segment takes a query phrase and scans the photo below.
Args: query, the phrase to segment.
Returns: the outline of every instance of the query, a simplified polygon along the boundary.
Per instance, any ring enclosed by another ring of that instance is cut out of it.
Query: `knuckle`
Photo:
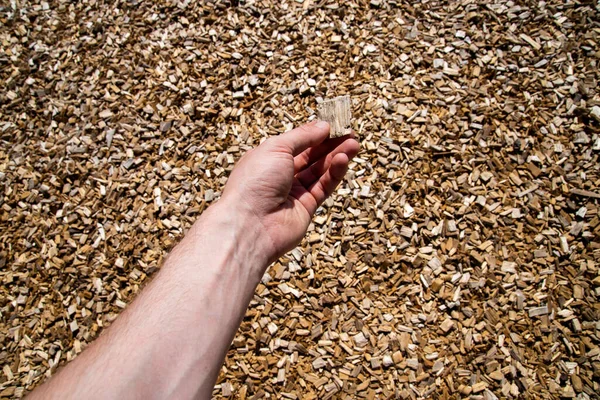
[[[269,142],[268,143],[265,147],[271,151],[280,152],[291,153],[291,148],[289,144],[288,144],[286,140],[282,140],[282,137],[272,137],[266,140],[265,143]]]

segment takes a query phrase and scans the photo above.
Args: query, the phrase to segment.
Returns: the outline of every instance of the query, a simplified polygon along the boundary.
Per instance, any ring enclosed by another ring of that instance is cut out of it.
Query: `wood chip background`
[[[215,398],[350,399],[493,398],[597,398],[600,391],[600,214],[600,169],[599,20],[597,5],[591,1],[473,1],[295,0],[269,1],[8,0],[0,3],[0,228],[0,398],[20,398],[78,354],[112,322],[160,267],[162,258],[203,210],[217,199],[237,158],[262,140],[309,120],[320,99],[348,94],[352,97],[354,125],[363,147],[339,189],[316,216],[302,245],[268,269],[228,354],[214,392]]]

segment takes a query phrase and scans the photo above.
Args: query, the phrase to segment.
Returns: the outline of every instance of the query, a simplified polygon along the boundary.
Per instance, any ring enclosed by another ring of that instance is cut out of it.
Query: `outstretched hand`
[[[262,241],[270,260],[274,260],[296,246],[302,239],[316,210],[335,189],[345,175],[350,160],[358,153],[359,144],[351,135],[328,140],[329,124],[322,121],[316,121],[302,126],[276,137],[272,137],[244,155],[232,172],[223,194],[222,201],[230,204],[234,212],[242,212],[244,218],[249,218],[264,228],[264,236],[255,239]]]
[[[328,141],[329,125],[317,121],[268,140],[245,155],[234,169],[219,202],[205,211],[179,244],[171,251],[159,273],[140,295],[97,341],[59,374],[33,393],[31,398],[44,399],[163,398],[185,399],[210,397],[225,355],[255,290],[268,264],[294,247],[303,237],[317,208],[335,189],[347,171],[349,160],[358,153],[359,143],[349,136]]]

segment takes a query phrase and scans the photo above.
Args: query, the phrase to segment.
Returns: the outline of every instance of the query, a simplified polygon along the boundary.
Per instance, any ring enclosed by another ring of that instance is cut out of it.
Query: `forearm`
[[[224,357],[256,287],[268,263],[268,251],[257,247],[259,228],[244,220],[236,218],[231,209],[216,204],[206,212],[168,257],[161,271],[155,279],[117,320],[100,339],[33,396],[72,398],[209,398]]]

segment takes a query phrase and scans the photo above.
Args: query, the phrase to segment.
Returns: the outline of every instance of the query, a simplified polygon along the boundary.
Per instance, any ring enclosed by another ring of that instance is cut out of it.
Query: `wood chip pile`
[[[251,147],[314,116],[319,101],[341,95],[351,95],[353,123],[363,148],[336,194],[318,212],[302,245],[268,269],[228,354],[213,396],[245,399],[504,398],[596,398],[600,390],[600,175],[599,12],[592,1],[472,1],[298,0],[196,1],[12,0],[0,4],[0,365],[0,398],[20,398],[80,352],[112,322],[160,266],[163,257],[207,206],[216,201],[236,160]]]

